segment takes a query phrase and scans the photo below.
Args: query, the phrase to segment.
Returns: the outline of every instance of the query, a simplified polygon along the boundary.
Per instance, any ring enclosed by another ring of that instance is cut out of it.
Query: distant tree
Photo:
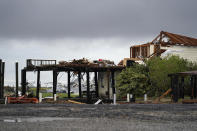
[[[121,72],[118,76],[116,80],[117,80],[116,88],[118,93],[118,96],[121,97],[126,96],[127,93],[130,93],[136,95],[134,96],[139,96],[143,95],[146,91],[148,86],[148,77],[147,70],[146,66],[137,64],[136,63],[133,67],[127,68]]]
[[[160,95],[168,89],[170,88],[170,79],[168,76],[168,74],[180,72],[182,72],[195,69],[195,64],[194,64],[190,62],[185,59],[181,58],[178,56],[168,56],[161,59],[160,57],[155,57],[146,61],[146,65],[149,71],[148,72],[148,73],[150,84],[151,89],[150,87],[149,95],[154,96],[158,96]]]
[[[189,62],[188,60],[181,58],[178,56],[168,56],[163,58],[157,57],[152,58],[146,61],[145,60],[145,65],[143,65],[135,64],[133,67],[127,68],[120,73],[117,78],[116,81],[117,82],[116,87],[119,97],[126,96],[127,93],[131,93],[137,95],[135,96],[140,96],[146,93],[150,96],[158,96],[160,95],[170,88],[170,79],[168,76],[168,74],[180,72],[193,70],[197,70],[197,64],[195,63]],[[186,80],[189,81],[189,80],[190,79]]]

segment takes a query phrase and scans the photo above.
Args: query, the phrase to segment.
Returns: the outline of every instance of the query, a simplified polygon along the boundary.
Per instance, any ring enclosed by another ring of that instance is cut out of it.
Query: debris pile
[[[114,61],[99,59],[100,60],[95,60],[92,62],[87,59],[83,58],[84,59],[79,59],[77,60],[75,59],[70,62],[66,61],[61,61],[60,60],[59,65],[64,66],[85,66],[98,67],[102,67],[115,66]]]
[[[101,67],[114,66],[115,66],[114,61],[106,60],[100,59],[98,60],[94,60],[93,62],[97,64]]]
[[[10,103],[14,104],[21,103],[21,104],[26,103],[38,103],[38,99],[36,98],[28,98],[28,97],[24,95],[25,96],[15,97],[7,97],[7,103],[10,104]]]

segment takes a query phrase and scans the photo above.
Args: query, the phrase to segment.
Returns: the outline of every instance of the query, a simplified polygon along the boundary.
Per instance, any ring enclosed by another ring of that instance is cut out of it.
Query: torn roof
[[[147,46],[151,44],[156,44],[171,45],[177,45],[192,46],[197,46],[197,39],[195,38],[185,36],[177,34],[167,32],[163,31],[161,31],[159,35],[151,42],[149,44],[149,42],[145,44],[130,46],[132,47],[136,47]],[[167,38],[168,40],[166,41],[163,39]]]
[[[195,38],[193,38],[181,35],[171,33],[167,32],[161,31],[161,34],[163,34],[169,38],[170,39],[170,43],[175,44],[180,44],[183,45],[181,44],[188,46],[197,46],[197,39]]]

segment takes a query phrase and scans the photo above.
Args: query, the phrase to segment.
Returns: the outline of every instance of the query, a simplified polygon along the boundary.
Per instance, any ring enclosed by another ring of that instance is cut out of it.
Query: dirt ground
[[[146,130],[151,131],[156,130],[167,131],[165,130],[174,131],[178,131],[183,130],[187,131],[192,130],[197,130],[197,104],[135,104],[113,105],[91,105],[83,104],[85,105],[65,104],[11,104],[9,105],[0,105],[0,131],[51,131],[73,131],[77,130],[84,131],[114,131],[133,130],[137,131]]]

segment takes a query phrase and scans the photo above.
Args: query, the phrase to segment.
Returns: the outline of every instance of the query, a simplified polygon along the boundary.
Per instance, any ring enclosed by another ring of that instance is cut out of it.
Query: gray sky
[[[28,58],[53,59],[62,60],[71,60],[74,58],[79,58],[86,57],[93,60],[101,58],[106,59],[111,59],[118,63],[122,58],[129,57],[129,47],[133,44],[141,44],[152,40],[161,30],[190,36],[197,37],[197,30],[196,26],[197,20],[196,14],[197,10],[196,6],[197,2],[196,0],[144,0],[63,0],[16,0],[0,0],[0,55],[3,60],[6,61],[6,84],[14,80],[14,62],[18,60],[21,68],[25,66],[25,60]],[[45,74],[43,76],[44,81],[48,79]],[[30,76],[29,79],[33,79]]]

